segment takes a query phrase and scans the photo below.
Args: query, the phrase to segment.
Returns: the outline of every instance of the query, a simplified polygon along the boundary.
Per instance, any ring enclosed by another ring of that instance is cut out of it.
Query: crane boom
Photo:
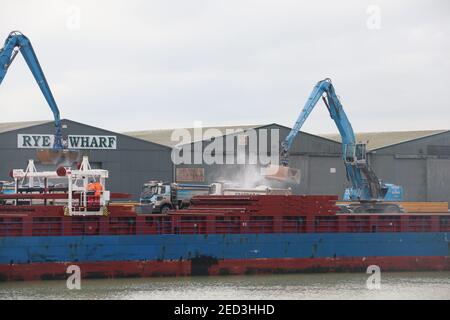
[[[3,48],[0,49],[0,84],[1,84],[11,64],[14,60],[18,53],[20,51],[32,73],[52,112],[53,112],[55,128],[55,136],[53,148],[57,150],[63,150],[62,138],[61,123],[59,110],[49,86],[46,79],[30,41],[25,35],[17,31],[13,31],[9,35],[6,40]]]
[[[327,108],[339,131],[342,141],[342,156],[345,166],[347,179],[352,186],[346,190],[346,194],[349,200],[362,201],[373,201],[396,200],[401,201],[403,196],[403,188],[392,184],[382,183],[370,166],[367,160],[366,149],[366,145],[362,143],[356,143],[355,135],[351,124],[335,91],[330,79],[328,78],[317,83],[312,91],[292,129],[283,142],[281,146],[280,159],[281,165],[285,167],[289,167],[289,153],[292,147],[294,141],[303,125],[321,97]]]

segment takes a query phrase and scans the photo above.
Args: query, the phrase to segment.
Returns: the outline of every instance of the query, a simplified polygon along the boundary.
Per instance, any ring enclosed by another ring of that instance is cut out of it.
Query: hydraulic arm
[[[289,167],[289,153],[295,139],[303,125],[319,100],[323,100],[328,110],[331,117],[334,121],[340,134],[342,142],[342,156],[346,171],[346,175],[351,187],[346,190],[346,194],[349,200],[369,202],[388,200],[393,200],[402,201],[403,193],[402,187],[384,183],[379,179],[371,168],[367,160],[366,145],[362,143],[357,143],[353,129],[336,94],[330,79],[328,78],[317,83],[309,97],[292,129],[286,138],[282,143],[280,155],[280,162],[283,167]]]
[[[37,83],[53,113],[55,126],[55,136],[53,148],[57,150],[62,150],[63,148],[62,140],[61,123],[59,110],[37,58],[29,39],[21,33],[17,31],[13,31],[9,35],[6,40],[3,48],[0,49],[0,84],[1,84],[11,64],[19,52],[21,52]]]

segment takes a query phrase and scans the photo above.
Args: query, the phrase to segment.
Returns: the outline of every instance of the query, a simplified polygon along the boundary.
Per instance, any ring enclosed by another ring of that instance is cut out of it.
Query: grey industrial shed
[[[65,119],[62,123],[64,136],[112,136],[117,138],[114,148],[82,148],[80,153],[88,155],[93,167],[107,169],[110,173],[108,184],[111,191],[132,193],[135,199],[139,195],[142,183],[151,179],[155,180],[204,183],[206,184],[221,180],[235,180],[249,186],[255,182],[266,183],[258,180],[260,165],[238,164],[207,164],[202,161],[198,163],[173,165],[171,158],[172,148],[178,143],[170,138],[174,129],[131,132],[121,134]],[[431,130],[424,131],[361,133],[356,133],[357,141],[368,143],[369,160],[378,176],[385,181],[403,185],[405,192],[405,201],[450,201],[450,130]],[[290,155],[290,165],[301,170],[301,185],[291,185],[295,193],[310,194],[333,194],[342,195],[347,184],[345,171],[341,158],[341,147],[339,135],[335,134],[321,136],[300,132],[295,141]],[[53,121],[35,121],[33,122],[7,123],[0,124],[0,180],[8,180],[9,171],[14,168],[25,168],[28,159],[35,158],[35,149],[20,147],[19,138],[24,135],[35,135],[52,134],[54,130]],[[275,144],[279,146],[291,129],[275,123],[267,125],[254,125],[214,127],[225,140],[231,137],[233,141],[233,149],[223,151],[223,156],[236,158],[239,142],[249,143],[244,138],[254,132],[258,135],[265,130],[268,136],[266,149],[270,150],[269,144]],[[214,142],[214,138],[206,134],[191,144],[191,155],[194,160],[197,145],[201,153]],[[271,139],[274,132],[278,132],[278,139]],[[38,168],[47,169],[43,164],[37,163]],[[193,128],[185,130],[193,135]],[[248,158],[248,144],[244,152]],[[281,187],[281,183],[273,183],[273,186]],[[203,133],[207,133],[209,128],[202,128]],[[258,139],[258,151],[261,146]],[[230,134],[227,130],[235,132]]]
[[[415,201],[445,201],[450,202],[450,131],[444,131],[419,138],[382,147],[371,150],[370,158],[372,162],[374,169],[378,172],[381,179],[388,179],[397,184],[404,186],[406,200]]]
[[[358,141],[367,143],[370,163],[380,179],[404,186],[405,200],[410,201],[445,201],[450,202],[450,130],[424,130],[422,131],[387,132],[356,133],[356,137]],[[324,135],[339,142],[339,135]]]
[[[106,130],[69,120],[62,119],[63,137],[71,136],[76,137],[111,137],[114,141],[114,145],[104,147],[91,144],[79,149],[80,153],[88,156],[92,167],[109,170],[109,178],[107,182],[108,189],[114,192],[124,192],[131,193],[136,200],[139,196],[143,182],[153,178],[166,181],[173,181],[173,167],[171,159],[171,148],[166,146]],[[32,145],[22,146],[19,140],[28,135],[52,135],[54,131],[54,121],[34,121],[32,122],[8,123],[0,123],[0,180],[8,180],[10,170],[16,168],[25,168],[29,159],[36,159],[36,148]],[[48,169],[48,165],[41,164],[37,160],[36,165],[38,169]]]
[[[357,141],[367,143],[369,155],[369,160],[378,176],[386,182],[398,184],[404,187],[406,201],[450,201],[450,130],[425,130],[421,131],[356,133]],[[341,157],[341,147],[339,134],[315,135],[300,131],[291,150],[290,166],[301,169],[301,184],[292,186],[295,193],[314,194],[336,194],[341,196],[348,185],[345,174],[345,170]],[[253,168],[259,166],[216,164],[210,165],[202,164],[182,164],[176,165],[176,171],[182,173],[184,169],[198,168],[201,172],[198,176],[203,183],[210,183],[221,179],[236,180],[245,183],[259,173]],[[173,129],[131,132],[127,134],[173,147],[177,142],[170,139]],[[238,130],[244,136],[247,130],[279,129],[279,145],[289,132],[290,128],[276,124],[254,125],[214,127],[226,134],[226,129]],[[206,138],[197,143],[202,143],[201,151],[211,143],[211,139]],[[204,132],[210,128],[203,128]],[[181,178],[181,182],[188,182]],[[231,152],[236,154],[236,149]],[[192,133],[191,127],[188,131]]]
[[[291,166],[301,169],[301,185],[290,185],[294,193],[313,194],[343,194],[346,185],[345,170],[341,160],[341,143],[329,139],[300,131],[291,150],[290,162]],[[187,182],[210,183],[223,180],[235,181],[245,186],[250,186],[254,183],[269,184],[275,187],[286,187],[280,183],[260,180],[259,170],[262,166],[258,164],[254,165],[248,164],[207,164],[203,163],[193,164],[176,164],[176,178],[178,182]],[[213,128],[222,132],[223,136],[234,137],[234,149],[223,152],[225,157],[227,153],[236,156],[237,152],[239,136],[246,136],[253,130],[258,138],[263,130],[267,132],[267,144],[275,143],[279,146],[291,129],[274,123],[265,125],[226,126]],[[132,132],[125,133],[133,136],[174,147],[178,141],[171,140],[172,129],[166,130],[156,130]],[[202,144],[199,150],[203,151],[214,140],[207,137],[193,143],[191,149],[192,154],[191,159],[195,157],[195,145]],[[185,178],[184,170],[198,170],[197,179],[190,180]],[[278,133],[278,139],[271,140],[275,129]],[[204,134],[213,127],[202,127]],[[185,129],[192,135],[194,128]],[[233,134],[227,134],[227,130],[234,130]],[[258,139],[258,153],[261,141]],[[266,150],[270,150],[269,144]],[[247,147],[247,158],[248,156],[248,145]]]

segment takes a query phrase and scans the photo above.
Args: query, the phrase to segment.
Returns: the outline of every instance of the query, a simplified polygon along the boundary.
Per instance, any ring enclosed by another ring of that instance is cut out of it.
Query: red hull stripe
[[[40,263],[0,265],[0,281],[9,281],[65,279],[69,276],[66,272],[68,265],[75,264],[80,267],[82,278],[111,278],[134,277],[180,276],[201,275],[216,275],[271,274],[311,272],[364,272],[369,265],[378,265],[382,271],[450,271],[450,257],[441,256],[401,257],[388,257],[322,258],[295,258],[242,260],[238,259],[211,261],[196,262],[187,260],[181,261],[143,261],[109,262],[69,263]]]

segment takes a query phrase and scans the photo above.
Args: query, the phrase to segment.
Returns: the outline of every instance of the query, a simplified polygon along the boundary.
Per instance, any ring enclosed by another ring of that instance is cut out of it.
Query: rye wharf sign
[[[18,148],[52,148],[54,141],[54,135],[46,134],[19,134],[17,135],[18,139]]]
[[[77,149],[116,149],[117,145],[117,136],[107,136],[85,135],[68,135],[68,148]]]
[[[69,149],[96,149],[113,150],[117,148],[117,136],[85,135],[68,135],[66,143]],[[54,135],[48,134],[18,134],[17,137],[18,148],[37,148],[41,149],[52,148],[54,143]]]

